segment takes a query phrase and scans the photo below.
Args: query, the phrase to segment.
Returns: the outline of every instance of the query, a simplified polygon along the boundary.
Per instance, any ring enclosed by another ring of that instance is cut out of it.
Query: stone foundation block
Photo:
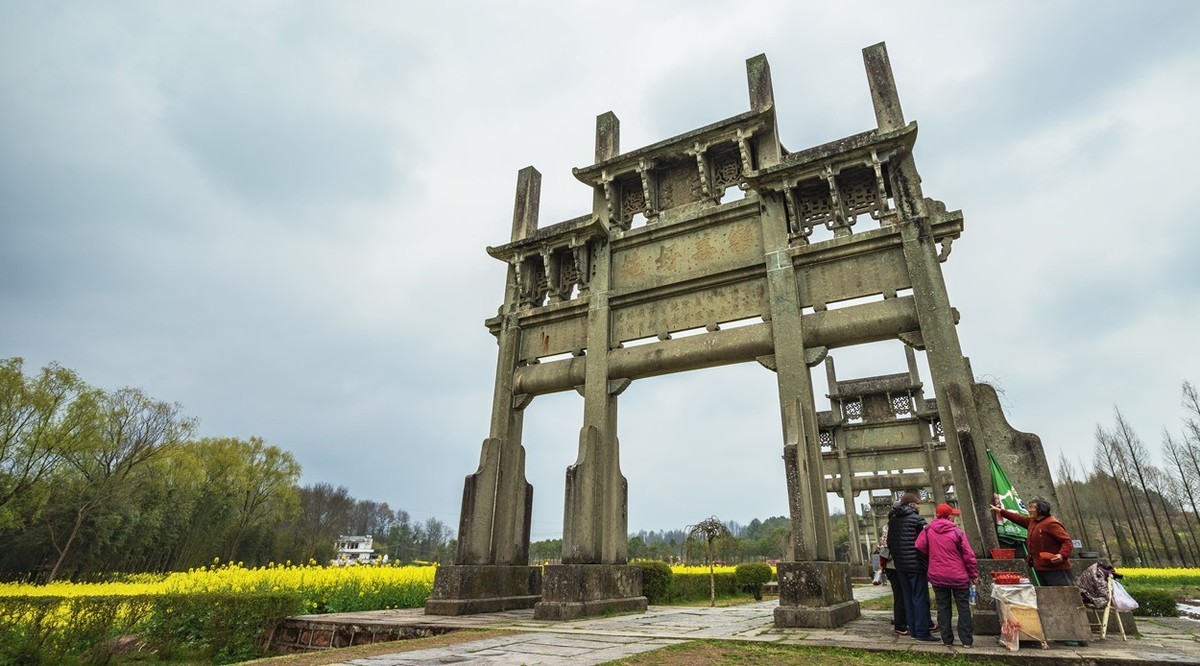
[[[645,611],[649,603],[642,593],[641,569],[633,566],[610,564],[568,564],[564,565],[549,565],[545,567],[541,601],[534,606],[535,618],[541,620],[568,620],[610,613],[633,613]]]
[[[853,597],[850,576],[850,565],[838,562],[781,562],[776,566],[781,606],[774,611],[775,626],[783,627],[835,628],[860,616],[860,607]]]
[[[492,612],[533,607],[540,597],[542,589],[542,572],[540,567],[509,565],[453,565],[437,567],[433,591],[425,606],[425,613],[431,615],[459,615]]]
[[[1087,616],[1077,586],[1069,587],[1040,587],[1036,588],[1038,611],[1045,638],[1054,641],[1088,641],[1092,638]]]

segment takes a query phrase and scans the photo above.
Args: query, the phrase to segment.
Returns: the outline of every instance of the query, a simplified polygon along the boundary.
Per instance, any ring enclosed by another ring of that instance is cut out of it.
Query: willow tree
[[[712,553],[713,544],[716,539],[730,535],[728,528],[714,515],[694,525],[686,527],[688,541],[698,538],[703,537],[706,544],[706,558],[708,563],[710,576],[710,605],[715,608],[715,576]]]

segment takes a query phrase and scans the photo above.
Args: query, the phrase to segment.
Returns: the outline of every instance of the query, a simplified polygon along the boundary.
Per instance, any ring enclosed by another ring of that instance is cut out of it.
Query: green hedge
[[[710,585],[709,574],[686,574],[674,573],[671,578],[671,583],[667,597],[669,602],[683,602],[710,599]],[[742,594],[734,572],[716,573],[714,577],[715,593],[717,597],[737,596]]]
[[[630,563],[642,569],[642,586],[643,594],[651,604],[660,604],[668,600],[668,595],[673,574],[671,567],[665,562],[653,560],[635,560]]]
[[[152,614],[152,600],[145,596],[103,596],[81,597],[45,596],[4,597],[0,605],[0,663],[41,664],[57,663],[70,656],[89,662],[105,663],[110,657],[111,641],[118,636],[135,633],[137,626]]]
[[[1179,616],[1174,596],[1167,590],[1150,587],[1127,587],[1127,590],[1140,606],[1132,612],[1136,616],[1169,617]]]
[[[743,591],[751,593],[757,600],[762,601],[762,590],[764,585],[772,580],[774,573],[770,565],[763,562],[751,562],[739,564],[735,567],[735,577],[739,586]]]
[[[212,663],[226,663],[264,656],[267,638],[280,619],[300,613],[301,601],[298,593],[225,593],[70,597],[52,596],[4,597],[0,607],[0,663],[31,664],[55,664],[70,658],[88,663],[105,663],[111,659],[117,636],[137,635],[162,658],[185,655],[189,658],[200,657]]]

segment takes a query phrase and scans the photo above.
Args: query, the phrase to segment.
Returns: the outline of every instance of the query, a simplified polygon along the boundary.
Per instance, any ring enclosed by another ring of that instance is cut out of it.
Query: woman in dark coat
[[[911,636],[914,640],[930,642],[941,640],[931,636],[929,592],[927,575],[928,561],[926,556],[917,550],[915,544],[917,537],[926,525],[926,521],[918,514],[919,499],[914,493],[906,493],[890,512],[888,525],[889,531],[888,542],[891,559],[895,566],[901,587],[902,595]]]

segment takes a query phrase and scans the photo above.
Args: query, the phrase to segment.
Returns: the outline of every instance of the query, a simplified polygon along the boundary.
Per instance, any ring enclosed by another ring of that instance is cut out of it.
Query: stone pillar
[[[998,545],[995,529],[980,529],[990,525],[990,475],[982,433],[972,393],[973,380],[956,332],[956,314],[950,306],[934,240],[930,232],[933,214],[939,212],[923,198],[919,177],[911,152],[893,157],[890,175],[893,195],[900,215],[899,223],[906,262],[913,288],[922,340],[927,354],[952,470],[957,500],[962,511],[963,526],[973,546],[983,552]],[[879,131],[883,133],[903,128],[905,123],[885,46],[881,43],[863,50]]]
[[[777,564],[781,603],[774,613],[776,626],[834,627],[859,616],[859,606],[850,593],[849,564],[834,562],[813,390],[806,354],[800,297],[800,279],[791,259],[786,208],[782,192],[759,191],[769,313],[764,317],[770,319],[784,438],[784,462],[792,530],[792,561]],[[774,107],[767,61],[760,56],[746,61],[752,111],[770,111]],[[757,170],[777,164],[782,153],[771,121],[772,133],[756,137]]]
[[[936,440],[927,420],[921,422],[926,426],[923,432],[924,438],[921,443],[926,455],[929,483],[935,503],[942,503],[946,501],[946,493],[937,470],[937,461],[933,447]],[[904,347],[911,386],[917,386],[922,383],[913,347],[906,343]],[[925,397],[923,388],[916,388],[912,394],[912,413],[917,417],[925,412]]]
[[[521,442],[524,401],[513,395],[513,375],[517,365],[521,332],[517,324],[517,311],[520,307],[517,266],[509,266],[504,300],[501,310],[503,320],[498,337],[499,348],[489,437],[483,443],[479,468],[465,480],[455,565],[439,567],[435,577],[434,590],[425,607],[427,614],[454,615],[532,607],[541,594],[541,569],[528,566],[528,556],[533,488],[525,479],[525,452]],[[531,166],[519,172],[514,209],[512,237],[515,242],[537,231],[541,175]]]
[[[861,550],[861,539],[857,523],[855,507],[855,494],[853,490],[853,474],[845,443],[839,441],[836,432],[833,436],[837,454],[840,485],[839,495],[843,501],[845,514],[847,518],[849,540],[852,545],[849,554],[851,564],[863,564],[863,558]],[[825,365],[827,381],[831,394],[836,394],[837,381],[833,358],[828,356],[824,360]],[[840,424],[844,419],[844,415],[841,400],[834,400],[831,407]]]
[[[629,384],[629,379],[609,379],[611,312],[608,301],[611,278],[611,255],[608,243],[601,243],[595,251],[595,271],[590,279],[584,386],[584,424],[580,431],[577,461],[567,469],[563,540],[563,564],[546,566],[542,600],[535,605],[536,619],[562,620],[613,612],[638,612],[646,610],[647,600],[641,593],[641,569],[627,566],[627,482],[620,470],[617,431],[617,397]],[[597,117],[596,163],[615,157],[618,150],[619,122],[611,112]],[[599,187],[594,200],[594,213],[609,224],[607,203]]]

